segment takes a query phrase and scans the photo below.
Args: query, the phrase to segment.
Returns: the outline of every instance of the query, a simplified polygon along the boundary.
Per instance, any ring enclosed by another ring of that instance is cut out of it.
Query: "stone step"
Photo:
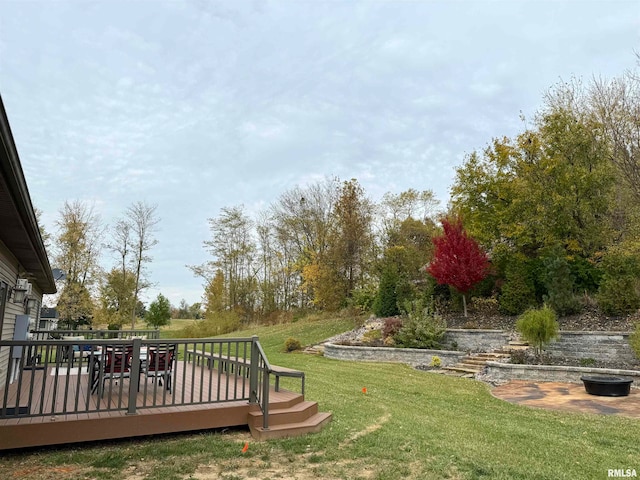
[[[485,358],[470,357],[466,357],[462,359],[460,363],[464,364],[468,364],[484,366],[488,360]]]
[[[323,355],[324,353],[324,349],[325,349],[324,345],[315,345],[307,347],[303,350],[303,353],[314,355]]]
[[[478,354],[477,357],[488,360],[492,360],[504,358],[508,357],[511,355],[508,353],[503,351],[499,351],[495,350],[497,351]]]
[[[444,368],[445,370],[464,373],[474,374],[479,372],[483,369],[481,368],[476,368],[465,366],[458,364],[453,366]]]

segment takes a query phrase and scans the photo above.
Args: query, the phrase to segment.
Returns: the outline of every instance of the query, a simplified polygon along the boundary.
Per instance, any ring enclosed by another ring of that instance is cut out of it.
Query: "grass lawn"
[[[107,479],[217,479],[236,480],[315,479],[606,479],[608,469],[640,469],[640,421],[620,417],[559,413],[511,405],[492,397],[486,384],[467,379],[455,378],[414,370],[404,365],[342,362],[298,353],[288,354],[282,352],[285,339],[292,336],[306,345],[351,328],[352,322],[342,319],[332,320],[301,320],[295,323],[235,332],[232,336],[259,335],[271,363],[304,370],[307,374],[307,399],[319,401],[321,410],[334,412],[333,422],[320,433],[293,439],[254,443],[247,431],[207,432],[4,454],[0,460],[0,473],[3,478],[58,479],[94,478]],[[249,442],[248,451],[241,453],[245,442]]]

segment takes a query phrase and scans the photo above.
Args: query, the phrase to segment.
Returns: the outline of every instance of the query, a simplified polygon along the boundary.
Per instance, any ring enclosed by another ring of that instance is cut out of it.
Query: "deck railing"
[[[268,428],[268,409],[271,368],[257,337],[224,339],[166,339],[92,340],[88,339],[62,340],[0,341],[0,358],[9,358],[9,368],[0,376],[0,419],[23,417],[50,416],[118,411],[134,414],[141,409],[245,401],[258,404],[264,415],[264,427]],[[128,359],[128,365],[120,370],[116,362],[109,361],[108,351],[117,357],[119,352]],[[170,368],[162,367],[162,352],[175,351]]]
[[[160,330],[141,329],[131,330],[92,330],[86,329],[64,330],[54,329],[56,330],[31,330],[32,340],[38,340],[61,339],[66,336],[82,336],[86,339],[130,339],[136,337],[142,337],[150,339],[160,339]]]

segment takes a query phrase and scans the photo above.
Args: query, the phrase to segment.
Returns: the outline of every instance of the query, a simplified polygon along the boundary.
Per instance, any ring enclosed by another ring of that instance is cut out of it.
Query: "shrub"
[[[375,301],[377,292],[375,286],[373,288],[370,286],[364,286],[366,287],[356,288],[353,292],[350,301],[350,306],[354,308],[361,314],[367,312],[371,312]]]
[[[395,337],[390,336],[388,337],[386,337],[383,342],[384,346],[390,347],[394,347],[396,344],[394,338]]]
[[[640,322],[635,323],[635,328],[629,338],[629,343],[637,358],[640,359]]]
[[[603,273],[601,283],[596,298],[601,309],[608,315],[625,315],[633,312],[640,308],[640,283],[638,279],[640,272],[640,265],[636,256],[615,251],[611,251],[606,254],[601,265]]]
[[[510,358],[509,363],[514,364],[527,364],[528,359],[527,356],[527,351],[525,350],[515,350],[510,353]]]
[[[446,329],[446,324],[443,318],[439,315],[433,312],[433,309],[425,304],[424,300],[416,300],[405,304],[406,313],[403,316],[403,325],[399,332],[393,338],[398,346],[409,348],[413,348],[436,349],[440,347],[440,343],[444,336]]]
[[[499,314],[499,304],[497,298],[494,296],[486,298],[478,297],[472,297],[470,303],[470,310],[478,314],[485,316],[493,316]]]
[[[576,291],[581,292],[587,292],[592,293],[596,292],[601,281],[602,272],[598,269],[593,261],[580,257],[576,256],[569,262],[570,266],[571,272],[575,280]]]
[[[544,278],[544,282],[547,293],[543,298],[545,302],[556,312],[561,316],[578,312],[580,309],[580,304],[574,290],[575,281],[571,273],[571,269],[569,263],[566,259],[560,252],[556,252],[554,255],[544,260],[545,273]]]
[[[290,337],[286,339],[285,344],[285,351],[287,352],[291,352],[299,350],[302,348],[301,342],[297,339]]]
[[[591,358],[583,358],[579,360],[579,365],[582,367],[591,367],[595,366],[596,362],[595,359]]]
[[[370,345],[374,345],[381,342],[382,337],[382,333],[380,330],[374,329],[375,330],[370,330],[364,333],[362,338],[364,343]]]
[[[521,313],[527,308],[537,305],[535,289],[532,272],[529,271],[529,266],[526,260],[513,256],[507,265],[505,271],[505,278],[499,298],[499,307],[501,312],[508,315],[516,315]]]
[[[395,336],[399,332],[402,327],[402,320],[397,317],[386,318],[385,320],[382,332],[384,339]]]
[[[209,313],[205,319],[194,323],[184,328],[179,334],[180,337],[187,338],[205,338],[229,333],[239,329],[241,324],[239,315],[235,311],[231,310],[230,311],[214,312]]]
[[[530,309],[520,316],[516,323],[516,328],[524,340],[533,345],[538,355],[540,356],[544,347],[553,339],[558,337],[559,326],[557,320],[557,314],[546,305],[540,309]]]
[[[431,363],[430,361],[430,366],[433,367],[437,368],[441,367],[442,363],[440,357],[436,356],[432,356]]]

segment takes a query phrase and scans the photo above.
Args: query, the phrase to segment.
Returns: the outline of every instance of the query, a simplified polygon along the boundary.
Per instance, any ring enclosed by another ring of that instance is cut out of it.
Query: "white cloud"
[[[513,135],[520,129],[519,111],[530,117],[541,103],[543,92],[561,77],[619,74],[634,63],[633,49],[638,43],[638,3],[624,0],[606,3],[563,1],[551,2],[236,2],[232,1],[148,2],[89,2],[81,10],[73,0],[4,3],[0,32],[0,86],[34,203],[43,209],[48,229],[52,231],[55,212],[66,199],[93,199],[109,223],[137,199],[157,204],[163,221],[151,271],[158,289],[175,303],[184,297],[191,303],[200,299],[201,285],[183,265],[203,262],[207,258],[201,244],[208,234],[206,218],[217,215],[222,206],[244,204],[251,213],[269,205],[287,189],[320,181],[329,175],[358,179],[371,198],[378,199],[387,191],[431,188],[445,203],[455,168],[469,151],[483,148],[494,136]]]

